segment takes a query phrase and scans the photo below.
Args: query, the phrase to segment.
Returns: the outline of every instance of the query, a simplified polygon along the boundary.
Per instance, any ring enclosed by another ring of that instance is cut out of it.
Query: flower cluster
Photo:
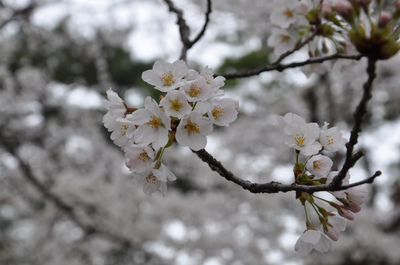
[[[337,127],[328,128],[329,123],[325,123],[321,129],[317,123],[306,123],[304,119],[296,114],[289,113],[284,116],[278,118],[278,122],[282,125],[285,134],[286,144],[290,147],[295,149],[296,161],[294,168],[295,178],[295,183],[303,185],[319,185],[331,183],[338,172],[331,170],[333,162],[325,153],[335,152],[343,149],[347,141],[342,135]],[[314,249],[321,252],[325,252],[330,248],[331,240],[336,241],[339,239],[341,231],[344,231],[346,227],[346,219],[350,220],[354,220],[355,214],[361,210],[361,205],[366,201],[368,194],[366,189],[362,186],[356,186],[345,190],[330,192],[336,199],[336,202],[328,200],[318,196],[304,192],[297,192],[296,197],[301,202],[304,207],[306,215],[306,229],[297,242],[294,249],[304,256],[307,255]],[[309,217],[307,207],[315,211],[319,221],[319,225],[313,225]],[[350,177],[348,173],[343,180],[341,185],[348,185]],[[305,162],[299,162],[300,154],[306,158]]]
[[[308,54],[313,57],[332,52],[344,53],[353,44],[361,54],[381,60],[388,59],[397,53],[400,48],[400,44],[398,40],[400,33],[399,25],[400,13],[400,1],[396,2],[394,12],[382,11],[382,5],[383,1],[361,0],[324,0],[320,1],[310,0],[282,0],[276,1],[277,8],[271,13],[270,20],[277,27],[272,29],[271,35],[268,39],[268,45],[274,48],[274,53],[280,55],[293,48],[302,41],[308,39]],[[319,69],[323,69],[327,70],[328,66]]]
[[[103,119],[104,126],[112,133],[110,138],[125,152],[125,164],[133,174],[134,180],[142,184],[145,193],[150,195],[159,190],[164,196],[167,189],[167,180],[171,181],[176,179],[175,175],[162,163],[162,157],[166,148],[176,142],[184,146],[188,146],[193,150],[197,151],[205,147],[207,143],[207,137],[213,130],[213,125],[227,126],[237,118],[238,110],[238,101],[228,98],[219,98],[225,94],[220,88],[224,86],[225,78],[221,76],[215,77],[212,70],[207,67],[200,73],[187,67],[186,63],[181,60],[170,63],[158,59],[153,66],[153,70],[148,70],[142,73],[142,79],[164,93],[159,103],[150,97],[146,97],[143,109],[129,108],[123,100],[110,88],[107,92],[107,100],[104,100],[104,106],[108,110]]]

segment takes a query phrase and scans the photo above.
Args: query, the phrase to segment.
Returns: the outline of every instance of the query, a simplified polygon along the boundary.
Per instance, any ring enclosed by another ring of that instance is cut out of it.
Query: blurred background
[[[101,104],[110,86],[132,107],[141,107],[146,95],[157,96],[157,92],[141,80],[141,73],[151,68],[156,59],[178,60],[182,47],[175,15],[162,0],[62,0],[56,1],[2,0],[0,7],[0,264],[33,265],[79,265],[166,264],[189,265],[328,264],[400,264],[400,127],[399,56],[378,64],[378,74],[369,111],[357,148],[366,154],[350,172],[352,182],[368,177],[378,170],[384,172],[373,185],[367,185],[371,198],[327,254],[313,253],[304,259],[294,252],[294,244],[305,228],[304,210],[293,192],[274,194],[252,194],[220,177],[187,148],[176,146],[166,149],[163,162],[177,175],[177,180],[168,184],[167,196],[146,196],[140,188],[131,183],[131,177],[124,165],[123,152],[109,140],[109,134],[102,124],[102,118],[106,111]],[[358,104],[366,74],[366,61],[331,61],[325,65],[330,70],[321,74],[309,74],[311,69],[290,69],[283,72],[267,72],[255,77],[227,80],[225,88],[226,95],[240,101],[240,113],[237,121],[227,128],[216,128],[208,138],[207,150],[239,177],[255,182],[278,181],[291,184],[294,155],[280,136],[282,132],[276,121],[277,116],[292,112],[321,125],[326,121],[340,128],[347,138],[352,125],[352,113]],[[218,74],[233,73],[264,66],[276,58],[266,43],[272,26],[268,18],[274,3],[257,0],[217,0],[213,2],[210,23],[204,36],[188,53],[188,67],[200,71],[208,65]],[[205,18],[206,0],[175,0],[175,5],[183,11],[193,37],[201,30]],[[334,158],[336,170],[341,167],[344,154],[339,152]],[[308,58],[300,51],[286,61]]]

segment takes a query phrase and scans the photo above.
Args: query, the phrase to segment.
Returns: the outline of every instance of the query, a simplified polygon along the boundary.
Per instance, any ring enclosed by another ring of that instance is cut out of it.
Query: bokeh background
[[[367,185],[371,197],[327,254],[314,253],[303,259],[292,250],[296,241],[305,228],[304,212],[294,193],[252,194],[220,177],[187,148],[176,146],[167,149],[163,162],[177,175],[177,181],[168,184],[167,196],[145,196],[140,188],[131,183],[132,178],[124,165],[123,152],[109,140],[109,134],[102,124],[102,118],[106,111],[101,104],[110,86],[132,107],[141,107],[146,95],[157,97],[157,91],[141,80],[141,73],[151,68],[156,59],[178,60],[182,47],[175,15],[162,0],[64,0],[56,1],[2,0],[0,4],[0,264],[21,265],[79,265],[166,264],[189,265],[328,264],[400,264],[400,118],[400,79],[399,56],[378,64],[378,74],[369,110],[357,148],[366,154],[350,172],[353,182],[372,175],[377,170],[384,172],[373,185]],[[228,80],[224,88],[226,95],[240,101],[240,112],[237,121],[227,128],[217,128],[208,138],[207,150],[239,177],[256,182],[278,181],[291,184],[294,153],[284,143],[276,118],[288,112],[296,113],[310,121],[338,126],[347,138],[352,125],[352,113],[358,103],[366,75],[366,61],[330,61],[327,72],[308,74],[310,69],[289,69],[282,72],[266,72],[254,77]],[[201,71],[207,64],[218,74],[233,73],[263,66],[277,58],[266,44],[272,26],[268,18],[275,5],[273,1],[251,0],[214,0],[210,23],[204,36],[188,53],[187,62],[190,68]],[[194,37],[201,29],[205,18],[206,1],[192,0],[175,0],[176,6],[181,9]],[[285,62],[307,58],[307,54],[298,51]],[[341,167],[343,151],[334,158],[336,170]]]

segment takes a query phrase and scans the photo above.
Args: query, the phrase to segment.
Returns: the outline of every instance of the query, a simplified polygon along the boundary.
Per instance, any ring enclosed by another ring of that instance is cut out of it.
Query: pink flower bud
[[[353,211],[351,211],[348,209],[342,206],[343,207],[337,208],[338,210],[339,215],[347,219],[352,221],[353,220],[355,219],[355,215]]]
[[[384,11],[380,13],[378,21],[378,27],[382,28],[388,25],[392,20],[392,15],[389,13],[385,11]]]
[[[336,228],[328,225],[324,230],[325,234],[329,236],[333,241],[337,241],[339,239],[340,235],[340,231]]]
[[[321,10],[324,17],[325,17],[332,13],[333,11],[333,7],[330,3],[323,1],[325,2],[322,2],[321,6]]]
[[[356,205],[361,205],[366,201],[368,197],[368,193],[367,189],[363,186],[357,186],[350,188],[346,191],[347,195],[347,199],[353,203],[358,204]]]
[[[352,5],[349,1],[345,0],[336,0],[335,3],[334,7],[335,11],[345,19],[348,20],[353,20],[353,9]]]
[[[352,202],[349,201],[347,205],[346,204],[346,208],[354,213],[356,213],[360,211],[361,211],[361,206]]]

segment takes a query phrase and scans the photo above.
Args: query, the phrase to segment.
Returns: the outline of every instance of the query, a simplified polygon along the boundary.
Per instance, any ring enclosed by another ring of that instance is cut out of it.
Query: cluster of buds
[[[331,170],[333,162],[325,153],[337,152],[343,149],[347,141],[342,135],[337,127],[328,128],[329,123],[325,123],[321,129],[317,123],[306,123],[304,119],[296,114],[289,113],[277,119],[284,129],[287,146],[295,149],[296,159],[294,169],[295,181],[297,184],[313,186],[327,184],[331,183],[338,172]],[[314,249],[321,252],[326,252],[329,248],[331,244],[331,240],[336,241],[339,239],[341,231],[344,231],[346,227],[346,220],[354,220],[355,214],[361,210],[361,205],[366,201],[368,194],[366,189],[362,186],[356,186],[346,190],[330,192],[335,198],[335,202],[306,192],[297,192],[296,197],[302,204],[305,210],[306,220],[306,229],[298,240],[295,246],[295,250],[303,256],[307,255]],[[318,217],[319,223],[316,225],[311,223],[307,207],[307,203],[309,209],[313,209]],[[341,185],[349,185],[350,176],[348,173],[343,180]],[[305,163],[299,160],[300,155],[305,157]]]
[[[400,13],[400,2],[398,1],[394,12],[382,11],[382,5],[383,1],[377,0],[376,2],[371,0],[336,0],[333,6],[327,3],[325,5],[325,18],[331,21],[348,32],[350,40],[361,54],[368,56],[377,60],[385,60],[395,55],[400,50],[400,45],[397,41],[400,33],[399,23]],[[338,20],[337,14],[340,16]]]
[[[181,60],[170,63],[159,60],[153,66],[153,70],[148,70],[142,73],[142,79],[153,86],[164,94],[158,102],[150,97],[145,98],[144,108],[140,109],[128,107],[126,103],[110,88],[107,92],[107,99],[103,104],[108,111],[103,118],[104,126],[111,132],[111,139],[125,152],[125,163],[133,175],[133,179],[141,184],[145,193],[149,195],[158,191],[165,195],[167,188],[167,180],[171,181],[176,179],[175,175],[161,162],[165,149],[169,147],[175,142],[188,147],[196,151],[205,147],[207,143],[207,137],[213,130],[213,125],[227,126],[237,118],[238,110],[238,101],[228,98],[219,98],[225,94],[220,88],[224,85],[225,78],[220,76],[214,78],[212,70],[207,67],[200,73],[187,67],[186,63]]]

